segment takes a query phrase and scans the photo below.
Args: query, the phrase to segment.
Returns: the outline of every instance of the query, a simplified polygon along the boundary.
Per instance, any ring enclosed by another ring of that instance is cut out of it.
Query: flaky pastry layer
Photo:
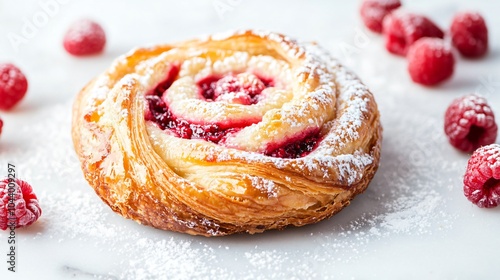
[[[75,148],[80,160],[85,177],[96,192],[114,211],[126,217],[157,228],[207,236],[221,236],[240,232],[257,233],[272,229],[281,229],[289,225],[300,226],[320,221],[333,215],[349,204],[356,195],[364,191],[376,172],[379,162],[382,131],[377,106],[372,94],[361,81],[315,44],[300,44],[280,34],[251,31],[241,31],[224,36],[220,35],[168,45],[137,49],[117,59],[109,69],[91,82],[79,93],[74,104],[72,133]],[[231,122],[239,119],[258,118],[257,122],[229,136],[224,143],[217,144],[197,139],[183,139],[159,128],[155,123],[145,120],[145,113],[148,109],[145,96],[161,82],[174,65],[181,68],[178,75],[164,97],[175,113],[194,120],[202,119],[208,122]],[[261,101],[251,106],[221,102],[205,102],[196,92],[196,81],[208,75],[245,72],[250,70],[274,77],[280,84],[265,90]],[[293,136],[312,129],[317,130],[321,137],[315,149],[305,156],[293,159],[271,157],[263,154],[266,148],[273,143],[285,142]]]

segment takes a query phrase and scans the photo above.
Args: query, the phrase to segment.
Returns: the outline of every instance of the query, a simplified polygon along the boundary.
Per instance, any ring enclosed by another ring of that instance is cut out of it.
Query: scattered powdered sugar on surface
[[[435,214],[438,216],[444,216],[444,213],[433,213],[439,208],[439,203],[443,203],[443,198],[435,190],[430,190],[426,192],[414,192],[406,197],[399,197],[389,203],[384,204],[389,209],[397,209],[399,210],[388,214],[381,220],[380,226],[393,231],[402,232],[407,231],[408,234],[411,229],[412,233],[418,234],[427,232],[432,225],[432,221],[430,218]]]
[[[367,191],[368,198],[378,203],[377,210],[365,218],[373,224],[369,227],[376,233],[386,235],[396,234],[415,235],[425,235],[433,232],[449,230],[452,226],[452,222],[457,216],[446,211],[449,200],[446,195],[457,186],[445,187],[450,185],[450,180],[446,179],[448,174],[462,174],[464,168],[463,163],[450,160],[445,153],[437,152],[443,150],[443,146],[448,145],[441,123],[433,118],[411,113],[413,109],[398,104],[398,108],[388,108],[387,110],[395,109],[392,115],[384,117],[385,137],[380,169],[373,183]],[[384,103],[380,102],[383,108]]]
[[[45,231],[36,235],[35,241],[40,242],[47,239],[63,244],[68,241],[73,240],[96,245],[96,249],[101,253],[110,251],[123,257],[113,262],[114,266],[121,266],[120,270],[111,271],[106,275],[102,275],[98,278],[129,279],[190,279],[203,276],[229,275],[227,271],[213,267],[212,264],[217,264],[216,255],[211,247],[207,246],[193,245],[193,241],[188,238],[177,238],[166,232],[157,236],[144,232],[153,230],[134,224],[122,224],[116,223],[116,219],[122,219],[111,211],[92,192],[70,191],[66,190],[56,193],[43,192],[39,197],[44,206],[44,216],[42,222]]]
[[[251,273],[245,276],[243,279],[314,279],[318,277],[318,271],[314,271],[313,267],[304,262],[298,261],[294,253],[282,252],[275,250],[260,250],[256,252],[247,252],[244,254],[245,258],[250,264],[252,268],[261,272],[260,274]],[[283,267],[292,265],[295,269],[284,270]]]
[[[43,108],[36,113],[36,121],[28,121],[18,128],[19,139],[23,143],[29,140],[29,145],[10,145],[7,150],[2,151],[1,161],[8,159],[12,161],[11,163],[19,165],[19,172],[26,180],[44,181],[57,180],[58,177],[63,177],[74,173],[80,166],[72,145],[70,125],[71,121],[71,112],[72,104],[68,102],[51,106],[47,108]]]
[[[109,239],[116,237],[118,233],[116,227],[109,227],[107,224],[107,219],[111,211],[105,211],[105,205],[95,203],[100,200],[93,193],[89,192],[62,190],[56,194],[45,191],[39,194],[39,200],[44,206],[43,210],[44,218],[41,222],[46,226],[52,229],[48,234],[50,239],[54,238],[59,239],[62,237],[72,239],[87,240],[90,238],[98,238],[105,242]]]

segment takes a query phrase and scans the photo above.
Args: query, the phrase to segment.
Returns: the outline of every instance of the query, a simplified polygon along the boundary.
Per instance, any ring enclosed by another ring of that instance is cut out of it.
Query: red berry
[[[27,92],[28,84],[27,80],[23,73],[17,67],[12,64],[6,63],[8,64],[0,64],[0,109],[5,110],[9,110],[13,108],[18,102],[22,100],[26,93]]]
[[[482,146],[494,143],[497,137],[497,133],[498,129],[495,120],[494,114],[487,102],[484,98],[474,95],[464,96],[453,101],[448,108],[445,114],[445,125],[444,123],[445,132],[451,144],[458,149],[465,152],[472,152]]]
[[[64,48],[71,54],[76,56],[80,56],[96,54],[102,51],[104,47],[106,42],[106,38],[105,33],[101,26],[97,23],[89,20],[81,20],[74,23],[69,29],[65,35],[64,40]]]
[[[421,15],[400,11],[396,11],[386,16],[383,22],[383,29],[386,39],[386,49],[391,53],[404,56],[407,54],[408,50],[413,43],[419,39],[425,37],[431,37],[444,38],[444,33],[436,24],[426,17]]]
[[[482,56],[488,51],[488,30],[484,19],[479,13],[467,12],[463,12],[456,14],[452,21],[451,30],[452,41],[454,45],[463,56],[473,58]]]
[[[482,208],[492,208],[500,204],[500,145],[496,144],[486,146],[482,147],[475,151],[469,160],[464,178],[464,194],[473,203]]]
[[[400,0],[366,0],[361,3],[360,14],[362,19],[366,27],[372,31],[378,33],[382,33],[383,27],[383,19],[392,11],[402,6]]]
[[[414,82],[424,85],[429,86],[435,85],[451,77],[454,71],[455,60],[450,46],[447,45],[443,39],[435,38],[421,38],[411,46],[407,56],[408,60],[408,70],[411,77]]]
[[[36,196],[33,192],[32,187],[27,182],[17,179],[7,179],[7,178],[0,181],[0,229],[4,230],[13,226],[14,228],[28,226],[35,222],[40,216],[42,212]]]

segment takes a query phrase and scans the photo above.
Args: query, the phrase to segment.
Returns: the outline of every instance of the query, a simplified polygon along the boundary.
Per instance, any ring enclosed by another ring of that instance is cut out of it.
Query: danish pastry
[[[333,215],[349,204],[354,197],[365,190],[378,168],[381,143],[381,128],[377,106],[373,96],[361,81],[316,44],[299,43],[281,34],[253,31],[241,31],[173,44],[137,49],[117,59],[107,71],[93,80],[79,93],[74,104],[72,134],[75,148],[81,162],[85,178],[104,202],[120,215],[154,227],[196,235],[221,236],[240,232],[257,233],[272,229],[281,229],[289,225],[300,226],[320,221]]]

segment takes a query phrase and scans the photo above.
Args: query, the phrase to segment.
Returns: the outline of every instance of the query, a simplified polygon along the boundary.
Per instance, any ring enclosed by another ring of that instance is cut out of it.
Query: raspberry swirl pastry
[[[218,236],[241,232],[256,233],[271,229],[280,229],[289,225],[300,226],[328,218],[346,206],[355,195],[365,190],[378,167],[381,141],[381,129],[377,107],[372,94],[357,78],[315,44],[300,44],[280,34],[249,31],[243,31],[224,36],[212,36],[204,39],[135,50],[115,61],[111,68],[88,84],[79,94],[74,105],[73,126],[73,139],[86,178],[99,196],[115,211],[126,217],[154,227],[197,235]]]

